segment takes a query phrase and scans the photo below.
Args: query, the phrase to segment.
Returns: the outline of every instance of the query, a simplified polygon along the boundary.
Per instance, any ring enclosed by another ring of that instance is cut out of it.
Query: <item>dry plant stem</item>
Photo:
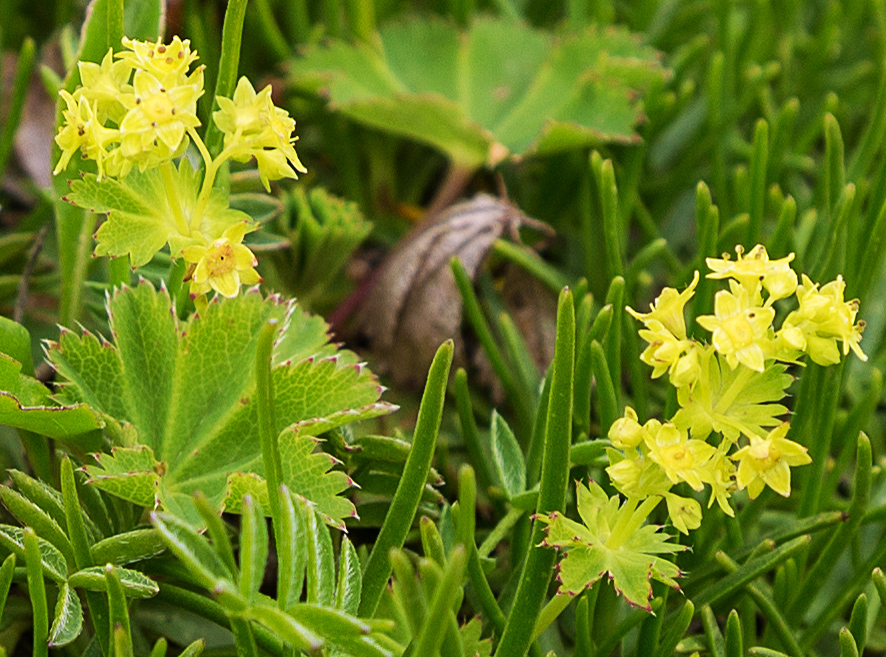
[[[426,210],[425,221],[432,221],[447,207],[456,201],[460,196],[475,172],[474,168],[466,168],[455,163],[451,163],[444,179]]]

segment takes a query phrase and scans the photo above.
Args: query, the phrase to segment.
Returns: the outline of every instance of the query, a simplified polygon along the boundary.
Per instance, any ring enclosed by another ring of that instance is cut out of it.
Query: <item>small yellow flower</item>
[[[724,254],[722,259],[707,258],[706,263],[712,271],[707,277],[713,279],[733,278],[749,291],[753,291],[760,282],[769,295],[768,303],[787,297],[794,293],[797,286],[797,276],[790,267],[790,263],[794,258],[794,253],[777,260],[770,260],[765,246],[757,244],[745,257],[743,249],[740,245],[736,246],[737,260],[731,260],[728,254]]]
[[[109,118],[118,124],[126,112],[120,100],[124,95],[132,93],[132,87],[129,83],[132,68],[128,61],[114,61],[113,50],[110,48],[100,64],[81,61],[78,65],[82,86],[74,92],[75,98],[85,97],[94,109],[99,122],[104,125]]]
[[[192,299],[214,290],[220,295],[230,298],[236,297],[241,285],[253,285],[262,281],[254,267],[258,264],[255,256],[242,242],[245,235],[252,227],[245,221],[229,227],[222,236],[209,246],[192,246],[184,249],[181,254],[187,262],[191,263],[190,284],[190,294]]]
[[[790,424],[786,422],[772,430],[765,439],[758,436],[750,436],[750,444],[737,451],[731,458],[739,462],[736,479],[739,489],[747,488],[751,499],[756,498],[766,485],[784,497],[790,496],[790,467],[808,464],[811,460],[805,447],[785,438]]]
[[[699,491],[703,489],[703,468],[717,450],[711,445],[698,439],[689,439],[687,433],[669,422],[659,426],[658,431],[649,431],[644,437],[649,450],[649,458],[660,466],[670,481],[675,484],[684,481],[695,490]]]
[[[801,350],[805,350],[816,363],[824,365],[839,363],[839,352],[835,344],[838,339],[843,342],[843,355],[847,355],[850,349],[864,362],[868,359],[859,346],[866,323],[862,320],[855,322],[859,306],[858,299],[848,301],[844,301],[845,283],[841,276],[820,288],[803,274],[802,283],[796,291],[800,307],[786,318],[783,331],[790,330],[794,343],[802,344]]]
[[[686,331],[684,312],[685,305],[692,297],[699,280],[699,274],[697,270],[690,285],[681,293],[673,288],[665,288],[651,305],[651,313],[640,313],[629,307],[625,308],[634,318],[649,326],[652,319],[656,320],[678,340],[685,340],[687,336]]]
[[[293,146],[298,137],[291,136],[296,124],[286,111],[274,105],[271,97],[272,89],[270,84],[257,93],[247,78],[241,76],[232,99],[217,97],[220,109],[212,115],[217,126],[225,135],[224,145],[233,160],[245,162],[255,156],[263,185],[269,190],[269,181],[286,177],[296,179],[296,172],[306,172]]]
[[[66,108],[63,112],[64,122],[55,138],[56,143],[62,150],[62,154],[53,172],[54,176],[65,169],[74,153],[80,151],[83,157],[96,160],[98,167],[98,178],[101,179],[103,172],[103,164],[107,154],[105,147],[117,138],[117,131],[105,127],[97,120],[94,110],[86,98],[77,99],[65,90],[61,90],[60,95],[65,100]]]
[[[186,129],[201,125],[196,113],[196,104],[203,90],[203,71],[202,66],[190,76],[187,83],[168,88],[158,79],[149,73],[140,70],[136,71],[133,82],[134,92],[132,96],[122,99],[128,110],[120,125],[121,141],[120,149],[124,157],[139,162],[143,168],[177,156],[187,144],[185,137]]]
[[[740,363],[753,370],[763,372],[765,359],[771,347],[771,341],[768,334],[776,312],[770,307],[762,307],[751,304],[750,295],[747,289],[735,284],[731,284],[732,291],[720,290],[715,296],[715,315],[699,316],[697,321],[700,326],[712,332],[712,342],[717,351],[725,356],[730,367],[734,369]]]
[[[643,427],[639,424],[637,414],[635,410],[628,406],[625,410],[624,416],[615,421],[611,426],[608,432],[608,436],[614,447],[624,450],[637,447],[643,441]]]
[[[129,50],[117,54],[118,58],[127,63],[133,68],[147,72],[169,87],[184,84],[190,66],[198,57],[197,53],[190,50],[190,40],[182,41],[178,36],[174,36],[170,44],[164,44],[161,37],[155,42],[141,41],[124,37],[122,43]]]
[[[700,504],[695,499],[683,497],[672,493],[666,493],[664,496],[667,504],[668,514],[672,524],[683,534],[688,534],[690,530],[696,529],[701,526],[702,514],[702,509]]]

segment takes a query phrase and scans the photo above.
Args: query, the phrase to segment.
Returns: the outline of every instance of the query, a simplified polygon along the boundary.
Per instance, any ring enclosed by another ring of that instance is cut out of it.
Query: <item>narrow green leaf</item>
[[[840,657],[858,657],[860,653],[852,633],[845,627],[839,631]]]
[[[415,641],[413,655],[434,655],[439,650],[445,636],[442,630],[444,620],[452,610],[458,594],[460,594],[466,563],[466,551],[464,545],[457,545],[451,553],[441,581],[430,605],[421,630]]]
[[[20,521],[23,525],[31,527],[36,533],[57,548],[63,555],[69,566],[73,566],[75,561],[73,548],[66,534],[53,518],[25,497],[13,490],[4,486],[0,486],[0,499],[12,515]]]
[[[838,120],[831,114],[827,113],[824,120],[826,153],[825,158],[825,203],[829,211],[833,214],[838,199],[845,184],[844,145]]]
[[[207,533],[212,543],[213,548],[227,568],[231,579],[235,578],[238,571],[234,557],[233,550],[226,526],[224,522],[212,503],[202,493],[198,493],[194,499],[196,508],[207,526]]]
[[[350,614],[356,615],[358,611],[362,587],[362,572],[356,550],[350,540],[345,536],[342,540],[339,558],[339,567],[334,605],[335,608]]]
[[[167,648],[168,646],[167,641],[164,637],[160,637],[156,642],[151,650],[150,657],[166,657]]]
[[[151,522],[159,532],[167,546],[184,564],[195,578],[207,589],[214,590],[218,581],[229,579],[225,565],[204,539],[188,524],[176,517],[169,514],[157,513],[151,513]]]
[[[463,545],[469,556],[475,544],[476,500],[476,481],[473,468],[468,464],[463,464],[460,468],[458,474],[459,486],[458,509],[456,533],[457,543]]]
[[[104,569],[110,613],[110,627],[114,640],[116,657],[133,657],[133,651],[128,606],[119,574],[115,566],[108,564]]]
[[[5,607],[13,577],[15,569],[16,560],[16,556],[14,553],[5,558],[0,569],[0,616],[1,618]]]
[[[370,617],[374,614],[391,571],[389,556],[391,550],[402,547],[416,512],[423,488],[428,475],[441,419],[446,387],[453,355],[453,343],[449,340],[439,348],[430,369],[414,432],[412,450],[403,471],[401,481],[364,569],[363,588],[359,616]]]
[[[34,657],[48,657],[48,610],[43,573],[46,567],[44,561],[45,545],[41,545],[35,532],[29,528],[25,528],[21,533],[21,541],[26,563],[28,587],[32,610],[32,617]]]
[[[759,243],[766,197],[766,187],[769,152],[769,126],[765,119],[759,119],[755,125],[752,156],[750,166],[751,185],[749,223],[746,243],[750,246]]]
[[[573,408],[573,376],[575,341],[575,310],[571,292],[567,289],[561,293],[558,305],[557,333],[551,379],[551,390],[545,430],[544,452],[538,502],[536,513],[544,514],[564,509],[568,477],[568,459],[571,436]],[[503,634],[496,653],[498,657],[522,654],[528,649],[532,633],[550,579],[557,551],[538,547],[544,538],[543,523],[535,522],[532,547],[523,566],[515,599]]]
[[[744,657],[743,640],[740,619],[736,610],[732,609],[729,613],[727,620],[725,641],[726,657]]]
[[[868,597],[863,593],[858,596],[852,609],[848,629],[852,635],[859,654],[862,654],[867,643],[868,621]]]
[[[223,25],[221,51],[219,58],[219,68],[213,96],[231,97],[235,88],[239,61],[243,27],[247,3],[246,0],[232,0],[227,6]],[[216,156],[221,150],[223,135],[213,120],[207,128],[205,138],[206,145],[212,155]],[[213,100],[213,110],[218,108],[217,100]]]
[[[49,647],[60,647],[66,645],[76,639],[82,631],[83,619],[83,610],[78,596],[70,584],[66,583],[61,587],[56,604],[54,619],[50,630],[48,642]]]
[[[504,418],[499,415],[497,411],[493,410],[490,431],[490,441],[495,471],[498,479],[509,498],[526,491],[526,470],[524,457],[516,438]]]
[[[717,624],[716,618],[709,605],[705,605],[701,610],[701,614],[708,648],[712,657],[725,657],[725,640]]]
[[[274,403],[274,384],[272,376],[272,363],[274,342],[277,332],[278,319],[270,319],[262,327],[259,333],[256,351],[256,403],[258,415],[258,426],[265,477],[269,491],[277,491],[282,483],[282,466]],[[275,527],[280,523],[279,497],[275,495],[269,495],[270,509]]]
[[[240,594],[251,603],[257,599],[259,589],[264,578],[268,553],[268,536],[266,520],[260,504],[248,496],[243,501],[240,536],[240,577],[239,586]]]
[[[66,526],[71,539],[69,546],[72,551],[73,560],[79,569],[91,566],[94,563],[91,558],[89,541],[86,530],[83,513],[76,490],[76,482],[74,476],[73,466],[69,458],[64,456],[61,463],[60,474]]]
[[[675,616],[670,620],[653,657],[670,657],[676,649],[680,641],[686,632],[691,622],[694,615],[694,606],[691,600],[686,600]]]
[[[4,525],[0,525],[0,543],[22,560],[26,558],[26,546],[24,540],[27,532],[34,534],[41,565],[44,571],[49,578],[59,583],[65,581],[67,569],[64,557],[56,548],[42,538],[37,537],[33,530]]]
[[[308,513],[306,519],[307,537],[307,602],[330,606],[334,603],[335,591],[335,576],[333,547],[329,529],[316,512]]]
[[[278,566],[278,585],[277,596],[280,609],[287,610],[299,602],[302,591],[307,560],[306,537],[307,533],[306,514],[311,510],[302,499],[292,495],[285,485],[281,485],[279,492],[280,498],[281,524],[274,527]]]
[[[10,156],[12,152],[16,134],[25,104],[25,101],[33,67],[36,49],[34,40],[29,37],[25,37],[18,55],[14,80],[11,89],[3,89],[11,92],[8,97],[4,92],[4,101],[8,103],[5,115],[5,124],[0,132],[0,179],[2,179]]]
[[[282,610],[267,606],[249,608],[247,614],[255,621],[266,627],[288,644],[298,650],[311,651],[318,650],[325,645],[322,637],[308,629]]]
[[[481,488],[484,492],[495,483],[495,476],[487,450],[481,441],[474,417],[467,375],[463,368],[459,368],[455,375],[455,398],[462,438],[468,453],[470,461],[476,469]]]
[[[152,528],[142,528],[119,534],[117,534],[92,545],[90,549],[91,563],[122,565],[151,558],[163,553],[166,549],[166,544],[158,531]]]
[[[397,549],[391,552],[390,558],[394,575],[391,585],[391,591],[395,601],[402,608],[403,618],[403,623],[408,630],[408,637],[416,636],[420,632],[423,621],[427,613],[427,602],[417,578],[412,563],[403,550]]]
[[[156,595],[159,590],[158,585],[147,576],[138,571],[115,566],[115,573],[125,595],[132,598],[147,598]],[[107,593],[107,585],[106,566],[95,566],[83,569],[71,575],[67,581],[70,586],[91,591]]]
[[[182,653],[180,653],[179,657],[199,657],[202,653],[205,647],[205,642],[203,639],[199,639],[188,645]]]
[[[808,547],[811,541],[811,536],[805,535],[787,542],[769,553],[750,560],[731,573],[697,595],[692,602],[697,606],[702,606],[706,604],[712,604],[723,597],[732,594],[749,582],[753,581],[757,577],[773,569],[787,559],[797,555]]]

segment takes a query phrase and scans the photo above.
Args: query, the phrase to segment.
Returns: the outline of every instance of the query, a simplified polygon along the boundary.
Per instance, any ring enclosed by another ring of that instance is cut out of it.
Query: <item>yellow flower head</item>
[[[296,124],[286,111],[274,105],[271,97],[272,89],[270,84],[257,93],[247,78],[241,76],[232,99],[217,97],[220,109],[213,114],[213,120],[225,136],[224,146],[234,160],[245,162],[255,156],[263,185],[269,190],[269,181],[286,177],[296,179],[296,172],[306,172],[293,146],[298,137],[291,136]]]
[[[702,509],[700,504],[695,499],[683,497],[672,493],[666,493],[664,496],[666,501],[669,517],[672,523],[678,530],[684,534],[688,534],[690,530],[696,529],[700,526],[702,518]]]
[[[245,235],[249,230],[254,228],[244,221],[231,226],[224,232],[222,237],[216,240],[209,246],[193,246],[183,249],[182,255],[186,261],[192,264],[190,272],[190,294],[192,299],[214,290],[220,295],[230,298],[236,297],[242,284],[253,285],[262,281],[254,267],[258,264],[255,256],[242,242]]]
[[[124,37],[122,43],[129,50],[118,53],[117,57],[135,69],[147,72],[169,87],[184,84],[189,67],[198,57],[197,53],[190,50],[190,44],[189,40],[182,41],[178,36],[174,36],[170,44],[165,44],[160,37],[156,43],[136,40]]]
[[[686,330],[684,312],[685,305],[692,297],[699,280],[699,274],[696,270],[692,282],[682,293],[673,288],[664,288],[660,294],[651,305],[651,313],[640,313],[629,307],[625,308],[634,318],[649,326],[651,321],[657,321],[678,340],[686,340]]]
[[[790,263],[794,258],[794,253],[777,260],[770,260],[764,245],[756,245],[745,257],[742,246],[736,246],[737,260],[731,260],[728,254],[723,254],[723,259],[707,258],[706,263],[712,271],[707,277],[713,279],[733,278],[748,290],[753,291],[759,283],[769,294],[768,304],[793,294],[797,286],[797,276],[790,267]]]
[[[611,426],[608,432],[608,436],[614,447],[622,450],[635,448],[643,441],[643,427],[639,424],[637,415],[635,410],[628,406],[625,410],[624,416],[615,421]]]
[[[134,94],[123,101],[128,110],[120,125],[122,155],[126,158],[139,162],[143,168],[177,156],[186,146],[186,129],[198,126],[200,122],[196,115],[196,102],[202,94],[203,82],[203,71],[202,66],[190,76],[185,84],[167,88],[159,79],[144,71],[136,71],[133,82]]]
[[[94,108],[96,117],[103,126],[109,118],[119,124],[125,111],[120,98],[132,93],[132,86],[128,83],[132,72],[132,67],[128,61],[114,61],[113,50],[110,48],[100,64],[81,61],[78,65],[82,86],[75,91],[75,98],[86,98],[88,103]]]
[[[730,282],[731,291],[720,290],[715,296],[715,314],[697,317],[698,324],[713,333],[712,342],[717,351],[725,356],[730,367],[734,369],[740,363],[753,370],[763,372],[765,359],[772,347],[769,331],[776,312],[770,307],[760,307],[751,303],[751,295],[746,288]]]
[[[751,436],[749,445],[737,451],[731,458],[738,461],[736,481],[739,489],[748,488],[749,495],[753,499],[757,497],[766,485],[782,496],[787,497],[790,493],[790,467],[811,463],[805,447],[785,438],[790,424],[786,422],[770,432],[766,438]]]
[[[824,365],[839,362],[839,353],[835,344],[836,340],[841,340],[843,344],[843,355],[847,355],[850,349],[862,360],[866,361],[867,357],[860,348],[860,343],[865,326],[864,320],[855,322],[859,306],[858,299],[844,301],[845,283],[841,276],[820,288],[803,274],[802,283],[798,288],[797,295],[800,307],[785,319],[785,327],[793,327],[801,331],[806,343],[803,347],[814,361]],[[794,340],[799,343],[804,342],[798,337]]]
[[[659,426],[658,431],[650,431],[644,436],[649,450],[649,458],[660,466],[670,481],[675,484],[684,481],[697,491],[703,490],[703,468],[716,451],[712,445],[698,439],[689,439],[687,433],[671,423],[666,423]]]
[[[65,169],[74,153],[80,151],[83,157],[96,160],[98,167],[98,178],[103,176],[103,163],[106,157],[106,146],[116,139],[117,131],[102,126],[88,100],[84,97],[76,98],[63,89],[60,93],[66,104],[66,108],[63,112],[64,122],[55,138],[56,143],[62,150],[62,154],[54,170],[54,175]]]

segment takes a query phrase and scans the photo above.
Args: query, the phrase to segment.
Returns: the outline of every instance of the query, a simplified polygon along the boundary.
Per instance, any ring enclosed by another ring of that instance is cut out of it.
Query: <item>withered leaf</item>
[[[457,204],[421,222],[387,257],[361,309],[360,322],[370,340],[380,365],[396,383],[404,385],[422,385],[437,347],[448,338],[456,339],[457,358],[461,352],[459,333],[462,315],[462,303],[450,267],[451,258],[458,257],[471,277],[476,275],[495,241],[505,233],[515,234],[520,225],[539,223],[525,215],[513,204],[486,194],[479,194],[471,200]]]

